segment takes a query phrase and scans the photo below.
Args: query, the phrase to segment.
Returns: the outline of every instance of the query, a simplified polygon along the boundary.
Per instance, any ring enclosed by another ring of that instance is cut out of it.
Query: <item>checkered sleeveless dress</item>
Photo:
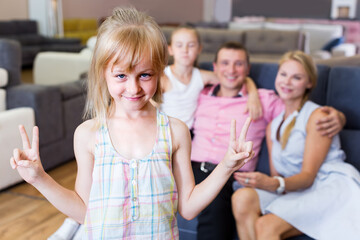
[[[172,164],[171,160],[172,148],[169,120],[165,114],[157,110],[157,136],[156,141],[151,153],[142,159],[126,159],[117,152],[112,145],[106,124],[102,125],[97,133],[93,174],[93,180],[85,222],[85,228],[83,239],[179,239],[176,217],[178,198],[177,190],[172,171]]]

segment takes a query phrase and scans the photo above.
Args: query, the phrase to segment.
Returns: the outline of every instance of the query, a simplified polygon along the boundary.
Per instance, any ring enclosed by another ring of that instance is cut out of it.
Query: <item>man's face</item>
[[[214,72],[217,76],[220,82],[221,88],[229,90],[240,90],[247,76],[248,76],[250,67],[247,61],[246,52],[243,50],[233,49],[229,49],[223,48],[218,52],[217,61],[213,64]]]

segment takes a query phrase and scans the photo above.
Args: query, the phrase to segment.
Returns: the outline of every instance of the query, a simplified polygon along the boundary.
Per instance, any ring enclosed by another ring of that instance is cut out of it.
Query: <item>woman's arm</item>
[[[323,136],[317,129],[317,122],[324,117],[327,113],[323,113],[321,109],[318,109],[313,112],[308,121],[306,129],[307,133],[303,158],[302,168],[300,173],[290,177],[284,178],[285,182],[285,191],[296,191],[300,189],[305,189],[311,186],[317,174],[319,169],[325,158],[329,150],[332,139],[326,136]],[[234,174],[236,180],[244,186],[258,188],[274,192],[279,186],[278,180],[259,172],[240,172]],[[267,145],[269,153],[269,160],[271,175],[274,176],[278,175],[278,174],[272,164],[271,154],[272,144],[271,140],[269,141],[271,133],[270,124],[269,124],[266,131],[267,139]],[[250,179],[246,181],[247,178]]]
[[[237,142],[229,148],[228,152],[224,158],[206,179],[199,184],[195,185],[190,159],[191,143],[189,131],[185,125],[185,124],[176,119],[171,118],[170,124],[171,128],[173,143],[173,152],[172,157],[174,177],[177,185],[179,199],[178,212],[186,219],[191,219],[195,217],[209,204],[213,201],[235,169],[237,169],[241,166],[253,156],[252,148],[252,144],[248,142]],[[247,129],[242,131],[241,138],[246,137],[246,132],[250,123],[249,121],[245,128]],[[235,128],[235,122],[231,125]],[[229,143],[234,144],[234,140]],[[235,137],[235,133],[231,135]]]
[[[317,174],[319,169],[325,158],[328,153],[331,143],[332,139],[326,136],[321,135],[321,133],[315,129],[318,127],[316,125],[317,121],[326,115],[326,113],[322,112],[321,109],[316,109],[311,115],[309,119],[306,127],[307,135],[306,134],[305,148],[303,158],[302,168],[300,173],[290,177],[285,178],[285,191],[295,191],[301,189],[305,189],[311,186]]]

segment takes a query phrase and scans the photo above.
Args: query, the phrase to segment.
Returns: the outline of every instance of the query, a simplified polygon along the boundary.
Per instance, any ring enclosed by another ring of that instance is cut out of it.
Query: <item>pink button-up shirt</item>
[[[194,138],[192,142],[192,148],[191,157],[192,161],[201,162],[209,162],[214,164],[218,164],[222,160],[226,153],[228,146],[230,135],[230,124],[232,119],[236,119],[236,124],[237,134],[238,136],[244,123],[249,114],[244,112],[246,107],[248,98],[245,87],[242,90],[243,97],[232,98],[211,96],[214,87],[210,88],[206,88],[199,97],[197,110],[195,114],[195,121],[193,126],[194,134]],[[283,103],[273,90],[259,89],[258,92],[263,110],[263,116],[262,118],[252,122],[248,131],[247,136],[247,141],[253,141],[253,148],[255,155],[253,159],[240,169],[240,171],[254,171],[258,160],[258,156],[262,141],[265,135],[267,124],[283,110]]]

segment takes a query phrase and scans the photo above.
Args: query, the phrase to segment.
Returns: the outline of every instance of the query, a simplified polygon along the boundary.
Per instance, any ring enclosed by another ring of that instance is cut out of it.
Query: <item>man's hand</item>
[[[343,128],[346,122],[346,118],[342,112],[336,110],[335,108],[327,106],[324,106],[320,109],[324,112],[328,114],[328,115],[317,121],[317,129],[323,136],[327,136],[330,138],[339,133]]]

